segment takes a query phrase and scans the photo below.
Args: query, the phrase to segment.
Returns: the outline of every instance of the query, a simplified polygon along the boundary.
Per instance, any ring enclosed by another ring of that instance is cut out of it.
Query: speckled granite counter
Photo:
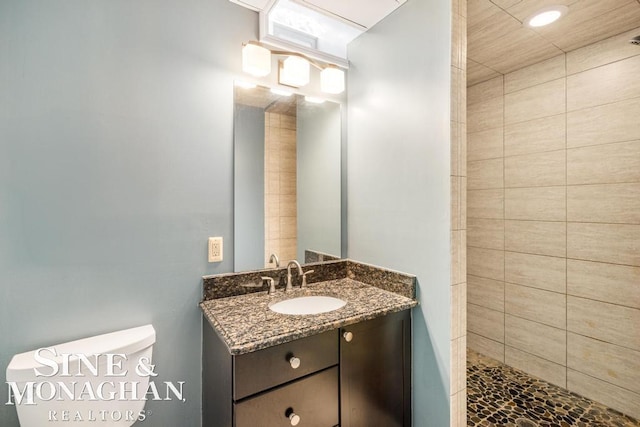
[[[214,279],[215,275],[205,279],[205,300],[200,305],[206,318],[226,344],[231,354],[238,355],[258,350],[377,317],[411,308],[417,305],[417,300],[403,295],[415,296],[415,277],[358,263],[348,260],[342,260],[345,266],[344,277],[308,284],[306,288],[301,289],[296,286],[293,291],[286,293],[280,288],[272,296],[263,291],[246,293],[246,289],[240,291],[245,294],[216,298],[206,298],[207,292],[207,279]],[[273,312],[268,308],[269,304],[286,299],[308,295],[326,295],[341,298],[347,302],[346,306],[334,311],[312,315],[286,315]],[[407,287],[404,292],[393,292],[383,289],[384,275],[390,275],[391,281],[408,278],[413,286]],[[368,284],[353,278],[353,272],[361,272],[355,276],[361,279],[371,278]],[[222,283],[228,288],[228,275],[221,275]],[[364,269],[371,270],[371,274],[363,274]],[[336,265],[326,265],[335,271]],[[324,268],[320,264],[313,268]]]
[[[296,288],[288,293],[279,291],[272,295],[262,292],[211,300],[202,302],[201,306],[207,319],[223,339],[232,354],[242,354],[265,348],[347,325],[356,323],[390,313],[408,309],[417,305],[417,301],[347,278],[311,284],[305,289]],[[346,306],[334,311],[313,315],[287,315],[275,313],[268,308],[269,304],[286,299],[308,295],[325,295],[337,297],[347,301]]]

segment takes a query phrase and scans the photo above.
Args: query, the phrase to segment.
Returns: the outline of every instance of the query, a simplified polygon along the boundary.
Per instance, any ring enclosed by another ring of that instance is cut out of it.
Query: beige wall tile
[[[504,150],[506,156],[529,154],[550,151],[565,149],[566,131],[566,115],[563,113],[558,115],[512,124],[506,125],[504,129]]]
[[[589,108],[567,113],[567,147],[577,147],[635,140],[640,140],[640,126],[634,126],[640,116],[640,98],[633,98],[613,103]]]
[[[480,218],[499,219],[504,218],[504,189],[497,189],[493,190],[467,190],[467,214],[468,218]]]
[[[460,216],[461,228],[466,229],[467,227],[467,214],[468,210],[467,201],[468,194],[467,187],[467,178],[463,176],[460,183],[461,193],[460,203],[461,205],[460,212]]]
[[[451,340],[451,370],[450,385],[451,387],[450,392],[454,394],[463,390],[466,388],[466,348],[467,344],[465,335],[459,338]]]
[[[566,188],[562,186],[560,187],[544,187],[522,188],[513,188],[505,190],[505,219],[531,220],[554,221],[566,221]]]
[[[467,129],[469,133],[484,130],[503,126],[503,111],[504,101],[502,96],[481,101],[471,105],[469,105],[467,112]]]
[[[587,184],[633,182],[640,181],[640,140],[636,141],[577,148],[567,150],[567,184]]]
[[[640,55],[636,56],[576,74],[567,77],[567,110],[572,111],[615,102],[632,98],[640,97],[640,80],[637,73],[640,68]]]
[[[518,70],[505,75],[504,80],[505,92],[509,93],[565,77],[565,53],[552,58]]]
[[[561,365],[566,365],[566,330],[553,327],[510,315],[505,315],[505,344],[509,347],[515,348]]]
[[[452,120],[450,123],[451,139],[451,176],[460,176],[460,152],[461,136],[460,123]]]
[[[462,96],[461,89],[463,88],[464,76],[464,71],[454,66],[451,69],[451,120],[460,122],[462,119]]]
[[[640,266],[640,226],[636,225],[580,223],[567,223],[567,254],[569,258],[629,265]]]
[[[467,344],[468,348],[492,358],[501,362],[504,362],[504,344],[473,333],[468,333],[467,338]]]
[[[566,257],[566,223],[562,222],[521,221],[505,220],[505,249],[508,251],[560,257]]]
[[[562,258],[511,252],[505,252],[505,281],[511,283],[523,285],[546,290],[562,293],[566,292],[566,282],[567,260]]]
[[[569,221],[586,222],[640,224],[640,182],[627,184],[604,184],[571,186],[567,187],[567,217]]]
[[[460,123],[460,139],[459,158],[460,156],[459,163],[459,176],[467,176],[467,145],[468,147],[467,138],[467,127],[466,123]]]
[[[503,176],[504,162],[502,158],[494,159],[467,162],[467,181],[468,189],[472,190],[481,189],[485,189],[504,188],[504,183]]]
[[[466,427],[467,423],[467,407],[466,392],[466,388],[452,395],[451,397],[450,416],[451,422],[449,427]]]
[[[563,366],[511,347],[505,346],[505,363],[516,368],[561,387],[566,387],[566,368]]]
[[[451,176],[451,224],[452,230],[458,230],[462,229],[461,224],[461,214],[460,210],[461,202],[461,177]]]
[[[640,394],[632,392],[609,383],[592,377],[568,368],[567,376],[567,388],[571,391],[594,400],[614,409],[640,420]]]
[[[451,242],[451,278],[452,284],[459,284],[464,282],[466,278],[466,249],[467,245],[466,240],[466,230],[454,230],[451,234],[452,237]]]
[[[471,275],[498,280],[504,280],[504,251],[467,247],[467,273]]]
[[[640,351],[640,336],[638,329],[640,322],[640,310],[577,297],[569,296],[567,300],[567,330],[573,332],[625,347]]]
[[[502,97],[504,94],[504,87],[503,76],[499,76],[497,77],[478,84],[474,85],[467,88],[467,103],[470,105],[496,97]]]
[[[504,250],[504,220],[489,219],[469,218],[467,222],[467,244],[471,246],[490,249]]]
[[[541,323],[561,329],[565,327],[566,321],[566,295],[558,293],[506,283],[505,288],[505,313]]]
[[[541,84],[515,92],[510,93],[505,95],[504,107],[505,113],[505,123],[510,124],[560,114],[565,112],[565,79],[561,78],[553,81]]]
[[[280,217],[280,238],[289,239],[296,238],[297,234],[297,217]]]
[[[296,128],[296,118],[295,116],[285,115],[281,115],[280,118],[280,124],[281,128],[293,130],[297,129]]]
[[[296,195],[296,185],[297,187],[296,178],[296,174],[288,172],[283,172],[279,174],[279,190],[280,194],[287,195]]]
[[[505,187],[528,187],[545,186],[566,185],[566,154],[565,150],[559,150],[548,152],[515,156],[505,158]]]
[[[466,335],[466,316],[467,294],[467,286],[466,282],[461,284],[453,285],[451,288],[451,309],[452,313],[451,326],[451,339],[456,339],[465,335]]]
[[[569,75],[615,62],[626,58],[638,55],[638,51],[637,47],[628,43],[631,38],[639,34],[640,28],[638,28],[606,39],[601,41],[567,53],[567,71]]]
[[[567,264],[567,293],[576,296],[640,309],[640,267],[635,267],[568,259]]]
[[[468,322],[467,327],[468,331],[499,342],[504,342],[504,313],[496,311],[483,307],[472,304],[467,304],[467,316]]]
[[[467,63],[467,83],[470,87],[474,85],[500,75],[500,73],[481,64],[468,58]]]
[[[568,367],[575,370],[624,388],[636,393],[640,393],[640,352],[632,350],[572,333],[568,333],[567,352]]]
[[[470,275],[467,275],[467,301],[470,303],[498,311],[504,312],[504,282]]]
[[[503,128],[499,127],[468,134],[468,143],[467,160],[472,161],[503,157]]]

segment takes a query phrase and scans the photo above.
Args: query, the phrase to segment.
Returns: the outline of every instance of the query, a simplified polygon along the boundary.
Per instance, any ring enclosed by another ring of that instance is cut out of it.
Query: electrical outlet
[[[210,237],[208,241],[208,262],[221,262],[223,259],[223,237]]]

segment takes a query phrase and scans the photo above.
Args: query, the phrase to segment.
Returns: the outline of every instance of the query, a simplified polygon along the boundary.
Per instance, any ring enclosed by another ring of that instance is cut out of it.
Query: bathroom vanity
[[[201,304],[206,320],[203,330],[203,427],[261,427],[294,425],[326,427],[339,426],[411,426],[411,315],[409,309],[415,305],[415,277],[378,268],[373,276],[362,274],[377,268],[342,259],[325,267],[325,272],[320,264],[312,266],[319,273],[318,281],[286,293],[281,290],[272,295],[260,292],[208,299],[205,279],[205,300]],[[325,313],[309,315],[286,315],[273,312],[269,307],[280,300],[309,295],[330,295],[347,301],[345,307]],[[232,287],[227,276],[217,283],[219,291],[228,292]],[[240,284],[250,279],[251,272],[237,282],[243,293],[249,288]],[[399,293],[383,289],[375,285],[394,288]],[[368,277],[373,284],[360,281]]]

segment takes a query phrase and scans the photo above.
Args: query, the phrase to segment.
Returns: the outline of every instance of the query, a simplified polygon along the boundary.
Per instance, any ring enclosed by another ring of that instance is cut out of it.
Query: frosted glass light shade
[[[250,43],[244,46],[242,50],[242,67],[243,71],[249,74],[260,77],[268,75],[271,71],[271,52],[266,48]]]
[[[333,94],[337,94],[342,93],[345,89],[345,78],[344,71],[338,68],[332,67],[328,67],[321,71],[320,75],[321,81],[321,88],[322,92]]]
[[[296,56],[291,56],[280,63],[279,74],[279,83],[289,86],[298,87],[304,86],[309,83],[310,75],[310,64],[306,59]]]

